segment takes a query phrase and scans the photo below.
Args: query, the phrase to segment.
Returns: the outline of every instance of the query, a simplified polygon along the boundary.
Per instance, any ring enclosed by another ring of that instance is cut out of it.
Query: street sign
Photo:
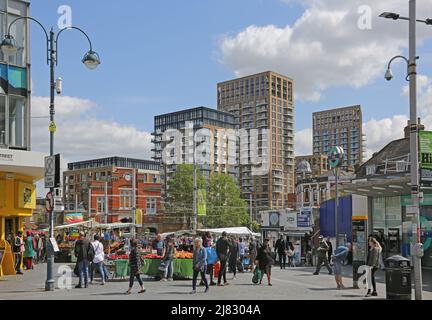
[[[406,206],[406,214],[417,214],[417,213],[419,209],[419,207],[414,205],[409,205],[411,206]]]
[[[64,205],[61,197],[54,197],[54,211],[59,212],[64,211]]]
[[[57,128],[55,122],[51,122],[49,128],[49,132],[54,133],[56,132]]]
[[[48,212],[52,212],[54,208],[54,198],[52,193],[50,192],[48,192],[46,196],[46,209]]]
[[[60,155],[58,154],[59,155],[45,157],[45,176],[44,180],[45,184],[45,188],[56,188],[60,186]]]

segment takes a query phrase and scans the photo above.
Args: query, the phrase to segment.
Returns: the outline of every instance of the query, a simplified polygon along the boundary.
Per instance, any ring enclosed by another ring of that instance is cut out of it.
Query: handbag
[[[291,250],[288,250],[287,252],[287,256],[292,257],[294,254],[295,253]]]
[[[158,270],[160,272],[165,272],[167,268],[167,266],[165,262],[164,261],[159,265]]]

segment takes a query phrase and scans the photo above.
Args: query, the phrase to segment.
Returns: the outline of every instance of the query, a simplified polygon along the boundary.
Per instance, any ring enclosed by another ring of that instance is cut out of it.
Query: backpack
[[[89,261],[93,261],[93,260],[95,256],[95,251],[93,245],[90,243],[89,243],[87,251],[87,260]]]

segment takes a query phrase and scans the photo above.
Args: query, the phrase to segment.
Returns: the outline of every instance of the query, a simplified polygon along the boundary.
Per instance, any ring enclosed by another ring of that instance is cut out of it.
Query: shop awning
[[[53,229],[57,230],[61,230],[71,228],[83,227],[90,228],[94,228],[99,227],[99,225],[96,221],[90,220],[92,221],[86,221],[78,223],[70,224],[66,225],[58,226]]]
[[[118,229],[129,228],[135,225],[132,223],[112,223],[110,224],[98,224],[98,228],[101,229],[111,230],[112,229]]]
[[[354,180],[352,184],[348,184],[343,186],[343,192],[346,194],[353,194],[370,197],[385,197],[398,196],[410,194],[411,190],[410,176],[397,176],[393,175],[390,176],[371,178],[359,180]]]

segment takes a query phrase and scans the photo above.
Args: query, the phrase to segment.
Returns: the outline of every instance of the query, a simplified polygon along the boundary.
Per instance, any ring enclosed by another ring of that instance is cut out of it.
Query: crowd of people
[[[13,251],[15,258],[15,268],[16,274],[20,275],[24,274],[21,269],[22,264],[26,270],[30,270],[34,269],[34,264],[45,263],[47,259],[47,242],[45,234],[34,234],[30,231],[27,231],[25,237],[22,231],[18,231],[12,243]]]

